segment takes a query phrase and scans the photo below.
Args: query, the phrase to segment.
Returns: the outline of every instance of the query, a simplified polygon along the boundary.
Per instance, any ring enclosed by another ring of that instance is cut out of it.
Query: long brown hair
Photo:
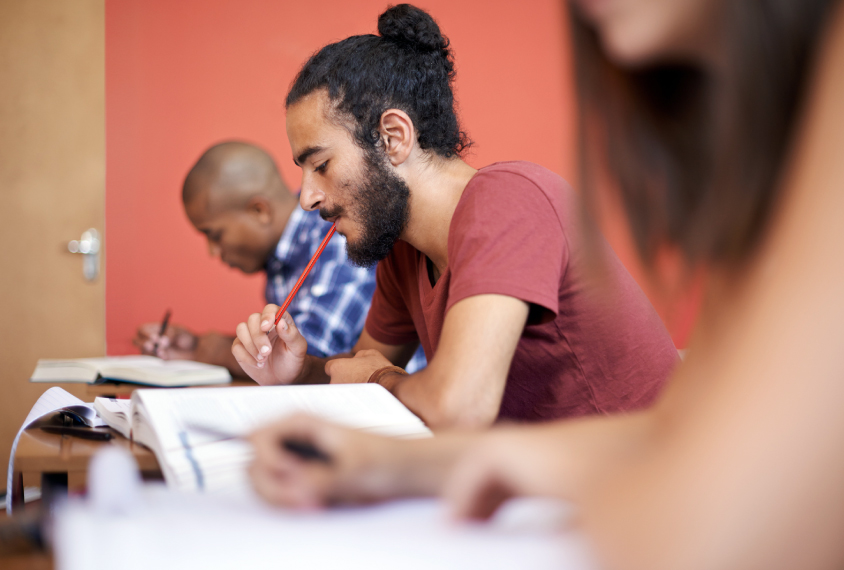
[[[725,0],[723,7],[726,66],[717,75],[700,64],[677,62],[656,62],[638,69],[624,69],[608,59],[596,35],[574,7],[570,10],[580,111],[581,182],[588,197],[591,184],[589,152],[598,149],[620,191],[640,254],[648,262],[659,245],[676,244],[689,260],[728,264],[742,260],[759,240],[777,198],[778,182],[798,116],[815,51],[825,19],[838,0]]]

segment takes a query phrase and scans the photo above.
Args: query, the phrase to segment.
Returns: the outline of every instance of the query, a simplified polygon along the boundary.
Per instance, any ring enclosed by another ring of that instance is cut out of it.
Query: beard
[[[365,170],[361,180],[347,183],[352,195],[350,208],[362,229],[359,239],[354,243],[348,240],[346,244],[347,257],[352,264],[361,267],[370,267],[386,257],[390,252],[406,226],[409,215],[409,188],[402,179],[387,168],[384,157],[374,148],[365,153],[364,162]],[[345,210],[339,206],[331,210],[320,210],[320,214],[324,219],[343,214]]]

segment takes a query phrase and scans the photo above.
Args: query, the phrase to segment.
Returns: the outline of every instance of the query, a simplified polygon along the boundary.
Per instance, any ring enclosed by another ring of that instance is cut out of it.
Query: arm
[[[511,361],[528,316],[528,304],[515,298],[501,295],[478,295],[464,299],[453,306],[446,315],[438,348],[427,368],[413,375],[387,374],[379,381],[433,429],[452,427],[470,428],[487,426],[493,423],[498,414]],[[332,361],[325,367],[333,382],[366,382],[372,372],[388,364],[387,360],[395,361],[400,348],[373,345],[374,340],[366,334],[367,342],[361,342],[356,349],[375,348],[385,351],[386,360],[373,353],[358,355],[366,358]],[[405,363],[412,353],[410,345],[402,349]]]
[[[256,456],[250,470],[253,485],[260,495],[273,504],[297,507],[315,507],[341,503],[365,503],[412,496],[429,496],[443,493],[450,498],[456,512],[462,516],[487,517],[505,500],[516,493],[570,498],[579,497],[596,473],[610,471],[620,460],[638,452],[653,425],[647,413],[639,413],[610,419],[593,417],[572,422],[558,422],[535,426],[502,427],[487,431],[445,431],[430,439],[398,440],[364,433],[335,425],[314,417],[300,415],[281,420],[258,430],[250,436]],[[286,451],[280,442],[289,439],[309,442],[332,458],[330,463],[306,461]]]

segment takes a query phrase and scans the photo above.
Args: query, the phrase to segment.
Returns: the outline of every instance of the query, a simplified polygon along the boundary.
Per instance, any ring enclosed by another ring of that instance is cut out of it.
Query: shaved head
[[[268,153],[255,145],[237,141],[228,141],[217,144],[206,150],[190,171],[184,181],[182,195],[185,212],[192,225],[206,237],[210,254],[232,267],[247,273],[254,273],[263,269],[269,256],[273,253],[291,215],[298,206],[298,198],[290,192],[282,180],[275,163]]]
[[[240,141],[227,141],[215,145],[206,150],[190,171],[185,179],[182,191],[182,200],[186,205],[207,192],[208,204],[214,204],[214,208],[231,209],[244,208],[252,197],[261,196],[272,201],[289,201],[295,199],[282,180],[275,163],[270,155],[260,147]]]

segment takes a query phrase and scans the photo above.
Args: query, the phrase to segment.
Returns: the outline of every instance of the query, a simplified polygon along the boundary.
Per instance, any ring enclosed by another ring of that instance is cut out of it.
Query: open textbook
[[[155,453],[168,486],[182,490],[194,490],[225,495],[238,495],[249,490],[246,469],[252,457],[251,447],[240,438],[265,423],[296,412],[306,412],[346,426],[388,436],[406,438],[427,437],[432,434],[425,424],[379,384],[347,384],[343,385],[325,385],[178,389],[174,390],[136,390],[129,401],[98,397],[93,404],[100,416],[114,429],[149,448]],[[228,438],[221,438],[219,433],[230,434]]]
[[[116,381],[168,387],[220,384],[231,383],[231,376],[226,368],[192,361],[174,360],[164,360],[151,356],[135,355],[133,356],[118,356],[99,358],[85,358],[64,360],[52,359],[39,359],[35,370],[30,378],[30,382],[77,382],[94,383],[106,381]]]
[[[22,424],[12,444],[8,467],[7,480],[6,511],[12,513],[12,495],[15,452],[22,433],[26,429],[38,420],[59,412],[69,415],[76,421],[90,427],[100,427],[106,425],[105,421],[100,418],[93,408],[91,404],[85,403],[71,394],[59,387],[51,387],[40,396]]]

